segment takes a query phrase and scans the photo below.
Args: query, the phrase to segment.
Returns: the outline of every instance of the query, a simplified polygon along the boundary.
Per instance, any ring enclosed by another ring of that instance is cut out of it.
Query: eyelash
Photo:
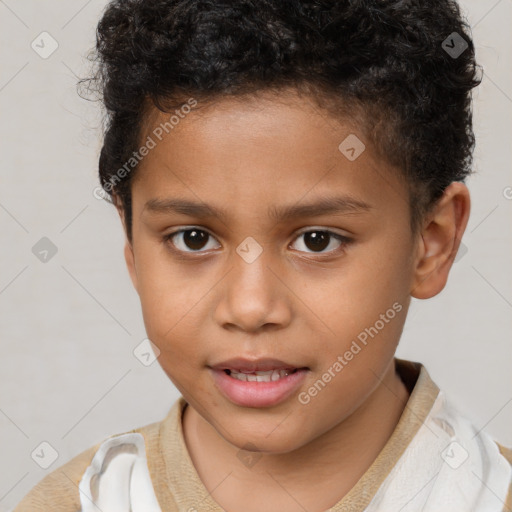
[[[318,256],[336,254],[352,241],[350,238],[327,229],[314,228],[314,229],[309,228],[309,229],[299,232],[294,240],[294,241],[304,234],[315,232],[320,233],[325,233],[341,242],[341,245],[336,249],[325,252],[311,252],[299,251],[312,255],[320,255]],[[204,253],[207,251],[184,251],[176,248],[172,242],[172,239],[177,235],[184,232],[197,230],[205,233],[210,237],[215,238],[209,231],[198,226],[191,226],[191,227],[180,229],[163,236],[163,242],[168,246],[171,251],[180,255],[191,255]]]

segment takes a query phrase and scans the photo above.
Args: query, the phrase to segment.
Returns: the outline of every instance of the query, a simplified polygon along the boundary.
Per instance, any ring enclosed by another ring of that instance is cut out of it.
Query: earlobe
[[[410,296],[420,299],[425,299],[433,297],[442,291],[446,284],[448,275],[456,255],[469,218],[470,206],[470,198],[468,188],[461,182],[453,182],[446,188],[444,193],[429,215],[418,241],[418,248],[414,271],[414,277]]]

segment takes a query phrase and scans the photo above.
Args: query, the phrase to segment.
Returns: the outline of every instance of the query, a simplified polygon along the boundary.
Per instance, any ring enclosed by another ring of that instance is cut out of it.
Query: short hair
[[[114,0],[107,5],[97,28],[94,75],[84,82],[100,93],[105,109],[104,139],[99,161],[99,178],[109,200],[119,198],[123,204],[128,236],[131,242],[132,212],[131,185],[137,166],[120,181],[116,174],[140,146],[141,128],[150,106],[167,113],[186,98],[193,97],[206,104],[227,97],[242,97],[264,91],[278,92],[291,88],[305,93],[334,115],[357,120],[363,137],[374,145],[379,156],[399,170],[408,187],[412,231],[418,227],[424,215],[442,195],[452,181],[463,181],[471,173],[472,155],[475,143],[472,125],[471,90],[480,83],[469,26],[462,16],[457,1],[444,0]]]

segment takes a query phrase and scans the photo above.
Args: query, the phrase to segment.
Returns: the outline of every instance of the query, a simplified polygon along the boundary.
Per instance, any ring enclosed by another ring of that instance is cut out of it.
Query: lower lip
[[[262,407],[269,407],[274,406],[283,402],[288,398],[300,387],[304,380],[308,370],[304,369],[299,369],[293,373],[276,381],[266,382],[242,381],[229,376],[224,370],[212,370],[213,378],[218,388],[225,397],[236,405],[255,408]]]

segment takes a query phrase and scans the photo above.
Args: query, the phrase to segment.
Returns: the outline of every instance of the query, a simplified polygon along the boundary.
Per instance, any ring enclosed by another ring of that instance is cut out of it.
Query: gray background
[[[161,420],[179,395],[156,362],[146,367],[132,354],[145,335],[138,297],[129,279],[122,253],[123,235],[115,208],[94,197],[101,119],[97,105],[81,100],[75,90],[76,76],[87,76],[89,63],[83,58],[94,43],[95,27],[106,1],[0,0],[0,103],[1,117],[0,258],[0,451],[0,512],[8,511],[46,474],[107,436]],[[475,94],[476,174],[468,182],[472,197],[472,213],[457,263],[453,267],[448,286],[438,297],[425,301],[413,301],[397,356],[423,362],[435,381],[480,428],[484,428],[499,442],[512,447],[511,317],[512,299],[510,258],[512,239],[510,224],[512,206],[511,145],[512,96],[511,79],[511,0],[473,0],[461,2],[472,26],[479,61],[485,68],[484,82]],[[31,251],[42,237],[48,237],[59,251],[44,264]],[[39,33],[47,30],[60,46],[45,60],[30,47],[34,39],[42,52],[52,48],[48,38],[41,49]],[[53,452],[40,442],[53,446],[59,457],[46,471],[31,458],[48,463]]]

